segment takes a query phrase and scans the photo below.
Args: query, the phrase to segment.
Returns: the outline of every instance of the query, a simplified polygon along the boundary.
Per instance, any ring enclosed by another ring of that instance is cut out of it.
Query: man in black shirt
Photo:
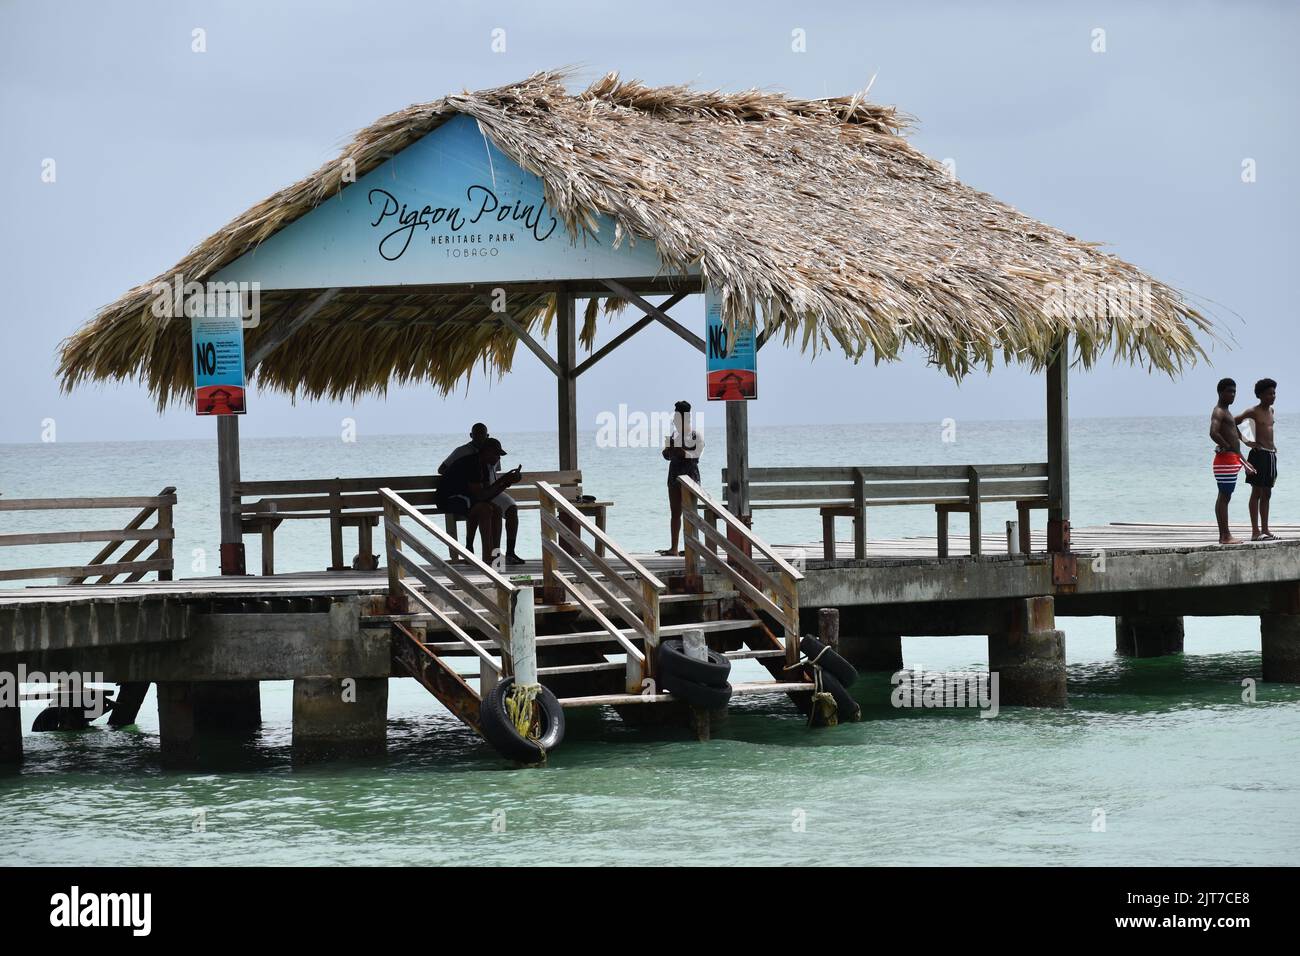
[[[462,456],[449,464],[439,480],[436,499],[439,509],[464,518],[471,527],[477,528],[481,536],[484,561],[490,564],[498,547],[502,528],[502,512],[492,501],[506,489],[519,481],[521,469],[517,468],[503,474],[493,482],[491,478],[505,453],[498,439],[489,437],[485,439],[477,454]],[[506,556],[507,564],[523,564],[522,560],[512,553]]]

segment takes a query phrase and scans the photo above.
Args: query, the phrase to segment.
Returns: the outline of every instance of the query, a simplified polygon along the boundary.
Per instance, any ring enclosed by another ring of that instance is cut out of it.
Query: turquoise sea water
[[[784,698],[746,698],[705,744],[671,731],[630,730],[612,714],[573,715],[567,738],[543,770],[510,769],[410,680],[391,684],[389,754],[383,759],[302,767],[290,764],[290,684],[263,683],[263,729],[229,754],[223,769],[197,773],[160,770],[152,694],[135,729],[25,736],[27,759],[18,771],[0,771],[0,859],[7,863],[714,863],[919,863],[1276,864],[1296,862],[1300,848],[1300,687],[1259,684],[1257,703],[1242,702],[1242,681],[1260,674],[1258,621],[1230,618],[1187,621],[1186,655],[1142,662],[1117,658],[1109,619],[1065,619],[1070,703],[1064,711],[1005,709],[991,721],[968,711],[902,711],[890,707],[887,676],[868,675],[853,689],[867,716],[861,723],[811,732]],[[1201,418],[1148,420],[1082,420],[1072,423],[1073,522],[1209,519],[1214,495]],[[167,483],[178,486],[178,573],[215,572],[215,452],[211,442],[0,445],[0,490],[6,497],[155,492]],[[1041,423],[958,423],[955,442],[944,442],[941,423],[753,429],[752,464],[974,462],[1042,459]],[[328,439],[262,439],[244,443],[245,479],[426,472],[460,436],[362,436],[354,444]],[[579,451],[588,491],[615,500],[609,530],[636,550],[663,546],[664,469],[655,447],[601,447],[589,432]],[[914,638],[903,641],[906,665],[939,671],[986,667],[985,638]],[[280,569],[318,569],[328,562],[324,527],[303,521],[276,539]],[[760,513],[756,530],[776,542],[814,541],[819,535],[815,512]],[[502,434],[510,466],[554,467],[553,435]],[[932,512],[896,507],[873,515],[872,536],[932,533]],[[0,552],[0,567],[85,560],[85,546]],[[723,432],[706,419],[705,483],[714,485],[723,454]],[[1295,522],[1283,466],[1274,521]],[[536,518],[525,517],[521,551],[537,554]],[[22,513],[2,515],[5,534],[32,526]],[[985,527],[1014,516],[990,507]],[[1234,519],[1245,519],[1244,494],[1234,503]],[[256,542],[249,540],[249,565],[257,567]],[[27,727],[41,707],[24,706]]]

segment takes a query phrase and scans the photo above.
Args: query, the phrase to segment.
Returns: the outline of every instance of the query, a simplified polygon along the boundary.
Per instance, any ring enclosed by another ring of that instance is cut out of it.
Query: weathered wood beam
[[[291,319],[282,319],[269,326],[268,330],[251,354],[246,357],[246,369],[250,372],[257,368],[269,355],[297,331],[309,322],[342,291],[339,287],[325,290],[318,295],[303,309]]]
[[[750,503],[748,437],[748,403],[744,401],[729,401],[725,403],[727,486],[726,502],[729,511],[738,517],[746,517],[750,511]]]
[[[1046,401],[1048,464],[1048,550],[1054,552],[1070,551],[1068,399],[1069,334],[1062,337],[1058,350],[1048,367],[1046,377]]]
[[[617,281],[612,279],[601,280],[615,295],[632,303],[690,344],[703,354],[706,350],[703,338],[682,326],[659,308]]]
[[[560,470],[573,470],[578,468],[576,378],[573,373],[576,365],[576,299],[570,292],[556,292],[557,352],[557,409],[559,446],[558,451],[558,466]]]
[[[651,315],[645,315],[631,326],[623,331],[608,343],[600,348],[587,359],[575,368],[573,373],[575,378],[580,375],[637,333],[657,319]],[[659,304],[656,308],[663,313],[686,297],[686,293],[678,293]]]
[[[240,478],[239,415],[222,415],[217,418],[218,476],[220,535],[220,566],[222,575],[243,575],[246,569],[240,517],[240,500],[234,489]]]
[[[527,330],[514,319],[506,313],[495,313],[498,320],[515,334],[517,338],[521,341],[559,378],[563,379],[565,374],[560,365],[546,352],[545,348],[532,337]]]

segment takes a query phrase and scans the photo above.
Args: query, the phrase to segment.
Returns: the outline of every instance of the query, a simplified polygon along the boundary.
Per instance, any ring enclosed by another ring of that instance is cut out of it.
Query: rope
[[[540,736],[540,727],[536,715],[536,699],[540,688],[539,684],[522,685],[516,682],[511,688],[504,702],[507,714],[512,724],[521,737],[528,740],[537,740]]]
[[[823,670],[821,666],[816,664],[814,659],[812,663],[814,674],[814,689],[809,716],[809,726],[816,726],[816,718],[820,715],[825,726],[836,726],[838,722],[838,707],[834,695],[824,689],[822,678]]]
[[[787,665],[784,669],[789,670],[811,666],[813,670],[814,691],[812,697],[808,723],[809,727],[818,726],[817,720],[819,716],[824,726],[836,726],[838,722],[838,707],[833,694],[825,690],[822,678],[823,668],[817,663],[823,655],[831,649],[829,645],[823,645],[822,649],[813,657],[806,657],[795,664]]]

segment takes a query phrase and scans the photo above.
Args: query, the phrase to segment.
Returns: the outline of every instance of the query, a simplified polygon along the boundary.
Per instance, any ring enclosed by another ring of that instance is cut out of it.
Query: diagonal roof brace
[[[615,280],[611,279],[602,279],[603,284],[619,297],[631,302],[648,315],[665,326],[702,353],[706,352],[705,343],[702,337],[687,329],[660,309]]]

